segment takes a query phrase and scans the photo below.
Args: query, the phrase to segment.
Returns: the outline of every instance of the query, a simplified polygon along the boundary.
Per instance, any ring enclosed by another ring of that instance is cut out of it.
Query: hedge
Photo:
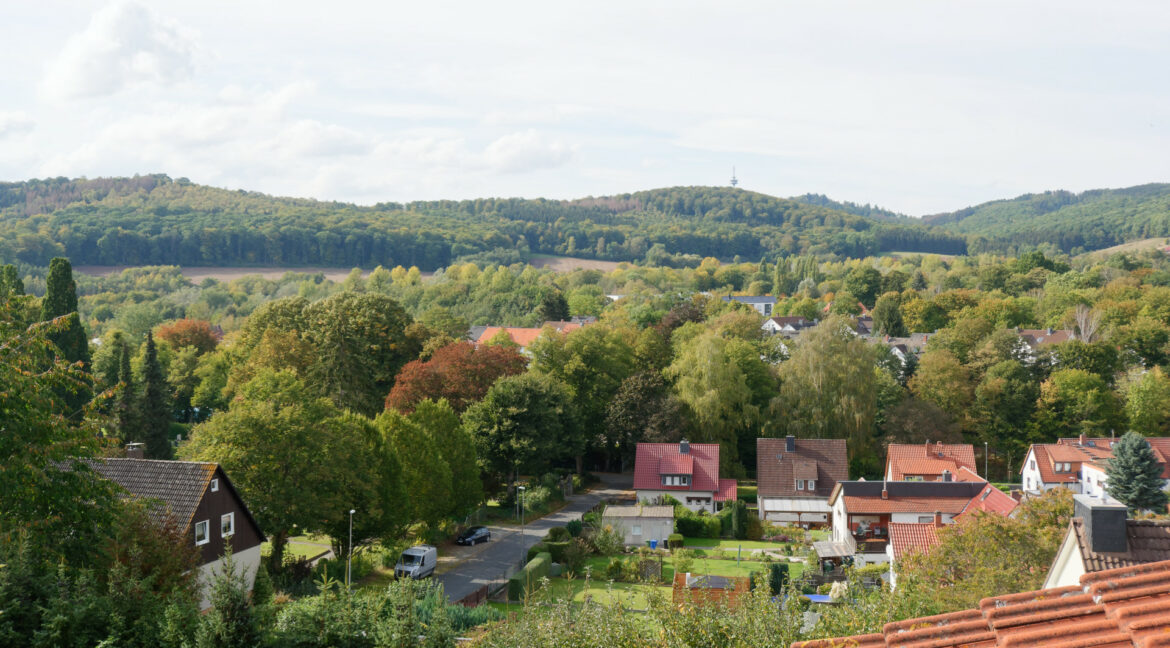
[[[679,533],[673,533],[669,535],[667,540],[668,548],[680,548],[684,546],[684,536]]]
[[[557,563],[564,564],[565,560],[565,552],[567,551],[571,541],[556,542],[546,541],[543,544],[544,548],[551,556],[552,562]]]
[[[545,542],[541,542],[534,545],[528,549],[526,557],[527,561],[532,561],[541,553],[549,552]]]
[[[559,542],[563,542],[568,540],[573,536],[566,527],[551,527],[548,531],[545,537],[545,541]]]
[[[549,552],[539,554],[509,579],[507,588],[509,601],[522,601],[526,593],[538,587],[541,579],[548,577],[552,561]]]

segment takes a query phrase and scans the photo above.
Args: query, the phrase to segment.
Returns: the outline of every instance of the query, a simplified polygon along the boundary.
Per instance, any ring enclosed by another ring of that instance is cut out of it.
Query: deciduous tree
[[[523,373],[528,363],[515,347],[492,345],[477,347],[469,342],[458,342],[436,350],[427,361],[414,360],[406,364],[399,373],[385,403],[387,408],[392,408],[404,413],[410,413],[416,404],[426,399],[436,400],[445,399],[457,413],[461,413],[474,402],[481,400],[495,381],[501,377]]]

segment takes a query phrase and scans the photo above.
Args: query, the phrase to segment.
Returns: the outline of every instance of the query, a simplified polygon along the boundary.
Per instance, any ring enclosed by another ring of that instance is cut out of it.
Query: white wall
[[[930,518],[929,522],[934,522],[934,516],[933,511],[928,513],[895,513],[891,514],[890,521],[900,523],[919,523],[926,520],[919,520],[920,517],[925,519],[926,517]],[[953,522],[954,514],[944,513],[940,516],[943,524],[948,524]]]
[[[1079,579],[1085,572],[1083,559],[1071,529],[1065,534],[1065,538],[1054,560],[1044,585],[1044,589],[1074,585],[1079,585]]]
[[[661,496],[669,496],[680,502],[690,510],[697,512],[705,510],[709,513],[715,513],[714,492],[688,491],[667,491],[645,490],[637,490],[636,495],[639,502],[646,501],[654,501]],[[687,496],[696,497],[705,497],[711,500],[707,506],[693,505],[687,504]]]
[[[261,560],[261,544],[256,546],[233,554],[233,560],[236,572],[245,574],[248,589],[250,592]],[[200,567],[198,577],[201,595],[201,609],[206,611],[210,606],[210,595],[212,587],[215,581],[223,571],[223,557],[211,563],[208,563]]]
[[[626,545],[644,546],[648,540],[657,540],[660,547],[665,547],[666,540],[674,530],[674,520],[670,518],[629,518],[603,517],[603,524],[610,525],[617,531],[622,534]],[[635,527],[640,527],[640,534],[634,534]]]
[[[850,535],[850,530],[847,524],[847,518],[845,513],[844,496],[840,495],[837,499],[832,508],[832,513],[833,517],[832,524],[832,537],[835,542],[845,542],[845,536]]]

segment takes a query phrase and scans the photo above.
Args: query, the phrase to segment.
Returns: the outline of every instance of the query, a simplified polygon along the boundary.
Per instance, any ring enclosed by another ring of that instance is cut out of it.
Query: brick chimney
[[[888,499],[888,491],[886,488],[884,482],[883,484],[883,488],[881,492],[881,499],[885,500]]]
[[[1086,435],[1082,432],[1079,436],[1079,443],[1082,447],[1086,445]]]
[[[126,458],[135,459],[144,459],[145,457],[144,451],[145,445],[144,443],[128,443],[125,448]]]
[[[942,517],[941,512],[937,511],[934,514],[934,521],[933,523],[936,528],[943,526]]]

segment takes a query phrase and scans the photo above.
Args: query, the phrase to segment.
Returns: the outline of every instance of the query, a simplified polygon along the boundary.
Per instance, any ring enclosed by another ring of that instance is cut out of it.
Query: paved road
[[[489,526],[492,536],[491,541],[472,547],[458,547],[455,564],[440,564],[440,572],[433,577],[443,585],[449,600],[456,601],[470,594],[483,585],[493,586],[505,582],[508,569],[518,566],[525,556],[528,548],[540,541],[550,527],[564,525],[573,519],[577,519],[601,500],[618,495],[632,486],[632,475],[599,475],[602,481],[594,490],[570,497],[566,506],[559,511],[525,525],[523,532],[517,527]]]

